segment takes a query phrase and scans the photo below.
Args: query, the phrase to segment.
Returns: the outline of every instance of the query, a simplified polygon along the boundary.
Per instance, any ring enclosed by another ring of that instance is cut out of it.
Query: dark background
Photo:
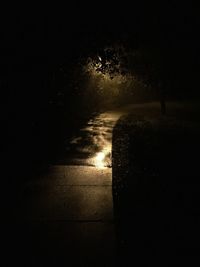
[[[121,41],[133,49],[146,49],[150,54],[158,51],[160,65],[164,78],[164,82],[169,81],[173,84],[170,89],[170,94],[176,98],[183,99],[199,98],[200,94],[198,73],[199,55],[199,30],[198,9],[194,2],[172,1],[146,2],[134,1],[128,4],[123,2],[109,3],[97,2],[92,4],[80,3],[69,4],[59,8],[48,5],[44,8],[40,7],[26,6],[2,10],[0,34],[0,77],[2,112],[2,118],[6,125],[3,129],[4,136],[2,140],[5,148],[8,173],[12,175],[12,180],[16,181],[16,175],[22,177],[46,164],[57,153],[57,149],[65,136],[70,135],[75,128],[95,110],[91,108],[85,109],[86,104],[82,103],[81,98],[69,84],[72,80],[76,79],[73,70],[80,58],[110,43]],[[65,91],[64,96],[60,94],[61,88]],[[63,102],[64,98],[64,106],[58,104]]]

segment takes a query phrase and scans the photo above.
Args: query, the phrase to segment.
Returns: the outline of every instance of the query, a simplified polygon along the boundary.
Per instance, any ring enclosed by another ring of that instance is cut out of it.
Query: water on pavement
[[[123,113],[119,111],[109,111],[100,114],[93,118],[89,120],[85,126],[81,129],[79,131],[76,136],[72,136],[71,140],[67,140],[65,144],[66,157],[59,162],[62,164],[82,165],[93,166],[99,168],[107,167],[111,167],[111,162],[112,140],[112,131],[114,126],[116,122]]]
[[[40,179],[33,179],[27,183],[21,195],[21,206],[18,212],[19,217],[24,221],[21,227],[29,230],[22,230],[30,236],[27,241],[25,237],[24,244],[28,244],[33,247],[31,251],[26,252],[28,260],[30,258],[37,262],[43,260],[44,264],[55,262],[55,266],[62,266],[57,262],[61,263],[72,264],[68,266],[115,266],[116,252],[116,239],[113,218],[112,179],[111,159],[112,139],[112,133],[114,125],[123,113],[117,111],[113,112],[111,111],[100,114],[89,120],[85,127],[79,130],[76,136],[66,142],[65,146],[66,150],[65,158],[58,164],[51,165],[48,173],[38,178]],[[26,250],[23,246],[20,250]],[[36,264],[33,266],[40,266]]]

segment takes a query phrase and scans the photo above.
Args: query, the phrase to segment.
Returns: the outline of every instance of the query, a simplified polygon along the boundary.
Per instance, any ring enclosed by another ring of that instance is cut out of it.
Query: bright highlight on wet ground
[[[66,142],[66,156],[65,160],[63,164],[79,165],[86,166],[93,166],[99,168],[111,167],[112,163],[111,157],[112,145],[112,131],[114,126],[116,122],[122,114],[122,112],[114,111],[109,112],[101,113],[88,121],[85,127],[79,130],[76,136],[74,136],[70,141]]]

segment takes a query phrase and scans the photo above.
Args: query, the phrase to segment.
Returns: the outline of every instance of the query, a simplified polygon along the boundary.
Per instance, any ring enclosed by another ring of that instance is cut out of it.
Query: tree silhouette
[[[161,108],[161,113],[164,115],[166,112],[166,95],[165,82],[163,76],[162,63],[161,65],[162,58],[161,54],[159,50],[151,49],[137,49],[128,48],[120,44],[116,44],[100,50],[101,51],[96,52],[96,55],[88,58],[87,64],[87,71],[93,71],[96,73],[106,75],[111,79],[117,76],[126,77],[136,80],[142,83],[145,87],[151,88],[152,94],[156,95],[159,99]],[[134,87],[132,89],[134,92]]]

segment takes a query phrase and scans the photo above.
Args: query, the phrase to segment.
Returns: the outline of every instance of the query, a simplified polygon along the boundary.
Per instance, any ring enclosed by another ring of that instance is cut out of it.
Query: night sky
[[[93,45],[98,46],[100,42],[104,42],[109,39],[114,40],[118,40],[122,38],[134,39],[135,45],[139,45],[147,43],[158,45],[159,41],[161,44],[180,45],[185,47],[186,43],[189,47],[196,46],[195,42],[198,40],[198,29],[199,25],[198,16],[198,8],[190,2],[186,3],[178,1],[163,1],[159,3],[153,2],[135,1],[127,5],[122,3],[108,4],[101,2],[91,5],[79,4],[69,5],[62,9],[49,12],[47,8],[46,12],[38,9],[36,13],[30,8],[19,11],[5,13],[1,20],[1,42],[2,52],[6,50],[6,54],[2,53],[5,56],[9,57],[11,61],[18,62],[25,56],[40,57],[57,58],[80,51],[84,49],[88,49]]]

